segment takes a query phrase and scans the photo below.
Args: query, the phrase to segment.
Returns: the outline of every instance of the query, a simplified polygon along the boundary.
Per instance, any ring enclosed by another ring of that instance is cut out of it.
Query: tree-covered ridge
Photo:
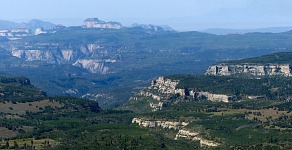
[[[193,89],[197,91],[207,91],[216,94],[236,95],[240,99],[245,99],[249,96],[261,96],[264,98],[272,100],[286,100],[291,98],[292,94],[292,87],[291,85],[292,81],[292,77],[285,77],[277,76],[272,78],[270,77],[265,77],[259,78],[244,76],[200,76],[178,75],[172,75],[166,77],[174,80],[178,80],[180,81],[177,88],[184,89]]]
[[[0,77],[0,102],[6,101],[10,101],[15,103],[18,102],[31,102],[41,100],[47,97],[46,93],[42,91],[41,91],[32,85],[30,84],[30,80],[26,78],[22,77],[20,78]]]
[[[62,109],[66,109],[73,108],[77,110],[81,108],[82,109],[86,109],[90,110],[94,112],[98,112],[100,109],[97,102],[84,99],[66,96],[62,97],[48,97],[44,91],[41,91],[32,85],[31,86],[30,81],[28,78],[22,77],[17,78],[9,77],[0,77],[0,100],[4,105],[8,102],[12,102],[13,104],[17,105],[17,103],[27,103],[39,101],[38,102],[48,99],[51,102],[55,102],[59,103],[63,105]]]
[[[7,84],[19,84],[21,86],[31,86],[30,81],[28,78],[22,77],[17,78],[5,77],[0,77],[0,83]]]
[[[47,100],[27,101],[18,102],[18,98],[11,95],[10,100],[1,99],[0,108],[0,149],[142,149],[146,148],[153,149],[162,149],[167,147],[171,149],[185,148],[190,147],[197,148],[199,144],[195,142],[169,139],[156,132],[150,132],[146,129],[142,129],[135,125],[131,124],[131,120],[136,115],[130,111],[108,110],[101,110],[97,102],[79,98],[69,97],[45,97]],[[22,81],[26,80],[28,84],[30,81],[26,78],[18,78],[2,78],[1,82],[8,84],[11,91],[15,90],[24,93],[31,92],[21,88],[16,88],[23,85],[33,88],[33,86],[29,84],[24,85]]]
[[[292,52],[278,52],[280,53],[275,53],[267,55],[251,58],[244,59],[240,60],[228,61],[220,62],[220,64],[292,64]]]

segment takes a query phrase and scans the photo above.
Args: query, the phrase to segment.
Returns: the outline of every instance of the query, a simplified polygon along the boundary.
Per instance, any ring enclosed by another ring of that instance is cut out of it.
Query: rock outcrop
[[[266,75],[270,76],[279,75],[288,76],[292,76],[292,70],[291,72],[292,66],[289,64],[250,64],[246,63],[248,64],[222,64],[214,65],[209,67],[205,74],[208,75],[216,75],[227,76],[236,74],[240,74],[245,73],[243,74],[248,74],[256,76],[266,76]]]
[[[27,28],[18,28],[20,29],[16,28],[18,29],[14,28],[16,29],[6,30],[8,29],[2,30],[0,30],[0,37],[5,37],[9,39],[10,40],[14,40],[21,39],[21,38],[33,35],[31,30]]]
[[[116,22],[106,22],[102,21],[97,18],[89,18],[85,20],[84,23],[83,27],[88,28],[97,28],[112,29],[120,29],[124,27],[120,24],[122,23]]]
[[[236,96],[230,96],[222,94],[214,94],[207,92],[196,92],[198,93],[198,97],[204,97],[208,100],[215,102],[226,102],[235,101],[237,99]],[[191,96],[195,96],[195,92],[191,91],[190,94]]]
[[[203,146],[215,147],[220,145],[220,144],[210,140],[207,140],[199,136],[199,132],[192,132],[187,130],[181,129],[177,134],[175,139],[177,140],[179,138],[184,138],[195,141],[200,141],[200,145]]]
[[[157,120],[153,120],[142,118],[133,118],[132,123],[138,123],[140,127],[151,128],[159,127],[167,129],[171,129],[178,130],[184,127],[189,124],[186,122],[177,122],[171,121]]]
[[[160,77],[157,79],[152,81],[150,86],[142,90],[134,96],[129,99],[131,100],[138,101],[142,100],[146,97],[149,97],[156,101],[149,102],[149,105],[152,109],[152,111],[155,111],[163,109],[165,107],[171,103],[170,98],[175,95],[180,96],[184,96],[185,94],[185,90],[183,89],[177,89],[176,86],[178,85],[179,81],[177,81],[165,78],[166,77]]]
[[[30,45],[29,43],[26,45],[17,45],[17,42],[15,45],[6,48],[9,53],[13,56],[26,61],[40,61],[51,64],[67,64],[83,68],[87,70],[92,73],[103,74],[108,74],[110,69],[108,64],[117,63],[116,57],[113,59],[109,56],[111,52],[110,50],[104,49],[104,47],[98,44],[85,44],[73,45],[67,46],[69,45],[63,45],[59,43],[39,43],[36,45]]]
[[[34,50],[12,50],[12,56],[13,56],[23,59],[27,61],[44,61],[50,63],[54,63],[56,62],[55,57],[54,57],[52,52],[50,51]]]
[[[165,77],[159,77],[155,80],[152,80],[151,84],[150,86],[145,88],[132,97],[131,96],[130,101],[137,101],[137,102],[149,99],[150,97],[149,105],[151,107],[152,111],[156,111],[161,110],[169,105],[170,105],[179,101],[191,101],[200,99],[203,100],[207,100],[217,102],[227,102],[236,101],[238,97],[231,95],[231,96],[223,94],[215,94],[205,91],[197,91],[193,89],[196,87],[190,87],[190,89],[183,89],[177,88],[178,85],[180,81],[178,80],[172,80]]]
[[[176,135],[175,140],[177,140],[179,138],[184,138],[195,141],[200,141],[201,146],[205,146],[214,147],[221,145],[220,144],[213,141],[204,139],[205,138],[200,137],[199,132],[192,132],[185,129],[183,128],[185,127],[190,123],[186,122],[179,122],[163,120],[154,120],[143,118],[133,118],[132,123],[137,123],[140,127],[147,128],[161,128],[168,129],[179,130],[177,134]]]
[[[92,73],[107,74],[109,69],[106,65],[105,67],[105,63],[104,63],[99,60],[82,59],[80,59],[78,60],[72,65],[84,68],[88,70]]]

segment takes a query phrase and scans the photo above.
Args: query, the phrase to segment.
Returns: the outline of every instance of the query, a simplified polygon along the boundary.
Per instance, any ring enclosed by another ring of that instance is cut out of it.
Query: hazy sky
[[[118,21],[125,25],[129,25],[133,23],[149,24],[168,25],[177,30],[200,30],[208,28],[255,28],[281,26],[292,26],[292,0],[0,0],[0,19],[5,20],[21,22],[27,21],[31,19],[41,19],[46,21],[50,21],[54,23],[66,25],[81,25],[83,20],[89,17],[96,17],[106,21]]]

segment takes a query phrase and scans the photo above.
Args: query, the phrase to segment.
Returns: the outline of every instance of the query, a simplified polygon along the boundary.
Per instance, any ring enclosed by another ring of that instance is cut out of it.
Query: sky
[[[5,20],[19,22],[26,22],[32,19],[38,19],[68,26],[79,25],[87,18],[94,17],[106,21],[116,21],[120,22],[124,25],[128,26],[134,23],[144,24],[167,25],[179,31],[202,30],[210,28],[248,29],[270,27],[281,27],[292,26],[292,0],[0,0],[0,19]]]

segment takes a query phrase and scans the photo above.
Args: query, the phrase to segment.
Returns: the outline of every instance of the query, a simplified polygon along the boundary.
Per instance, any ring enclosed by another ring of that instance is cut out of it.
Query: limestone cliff
[[[80,67],[87,69],[92,73],[107,74],[109,69],[109,68],[105,66],[105,63],[104,63],[99,60],[82,59],[80,59],[78,60],[72,65]]]
[[[139,125],[139,126],[147,128],[152,128],[159,127],[163,128],[170,129],[178,130],[184,127],[189,124],[186,122],[177,122],[173,121],[159,120],[152,120],[144,118],[133,118],[132,123],[138,123]]]
[[[105,74],[109,73],[110,68],[109,68],[108,64],[114,63],[118,62],[117,61],[115,56],[112,60],[110,56],[108,56],[111,50],[103,49],[104,47],[98,44],[93,43],[87,44],[69,45],[64,45],[57,43],[39,43],[36,45],[30,45],[29,42],[26,46],[14,44],[16,45],[11,45],[11,47],[6,47],[9,53],[13,56],[26,61],[41,61],[52,64],[68,64],[86,69],[92,73]]]
[[[215,147],[220,145],[220,144],[210,140],[207,140],[199,136],[199,132],[193,132],[183,129],[181,129],[177,134],[175,139],[182,138],[184,138],[195,141],[200,141],[200,145],[203,146]]]
[[[223,63],[223,64],[214,65],[209,67],[205,74],[208,75],[218,75],[227,76],[237,74],[242,74],[242,73],[246,74],[250,74],[256,76],[266,76],[266,75],[270,76],[279,75],[288,76],[292,76],[291,65],[289,64],[253,64],[249,63],[241,64],[227,64]]]
[[[130,99],[131,102],[136,102],[138,103],[142,101],[147,101],[147,105],[153,110],[151,111],[156,111],[160,110],[169,105],[174,104],[180,101],[193,101],[199,99],[204,99],[216,102],[228,102],[237,100],[235,96],[231,95],[219,94],[214,94],[207,91],[197,91],[193,88],[191,88],[181,89],[177,87],[180,81],[178,80],[172,80],[165,77],[160,77],[155,80],[152,80],[152,81],[150,86],[145,88],[132,97]]]
[[[147,128],[160,128],[169,129],[178,130],[177,135],[176,133],[175,140],[176,140],[180,138],[183,138],[195,141],[199,141],[201,145],[201,146],[205,146],[214,147],[221,145],[220,144],[210,140],[207,140],[203,138],[200,136],[200,132],[192,132],[184,128],[190,123],[186,122],[180,122],[164,120],[156,120],[144,118],[133,118],[132,123],[137,123],[140,127]]]
[[[34,50],[13,50],[11,51],[12,55],[13,56],[23,59],[27,61],[35,61],[35,60],[48,62],[49,63],[55,63],[56,61],[55,57],[54,57],[52,52],[50,51]]]
[[[123,26],[118,22],[106,22],[102,21],[97,18],[89,18],[85,20],[84,23],[83,27],[88,28],[98,28],[113,29],[121,29]]]

